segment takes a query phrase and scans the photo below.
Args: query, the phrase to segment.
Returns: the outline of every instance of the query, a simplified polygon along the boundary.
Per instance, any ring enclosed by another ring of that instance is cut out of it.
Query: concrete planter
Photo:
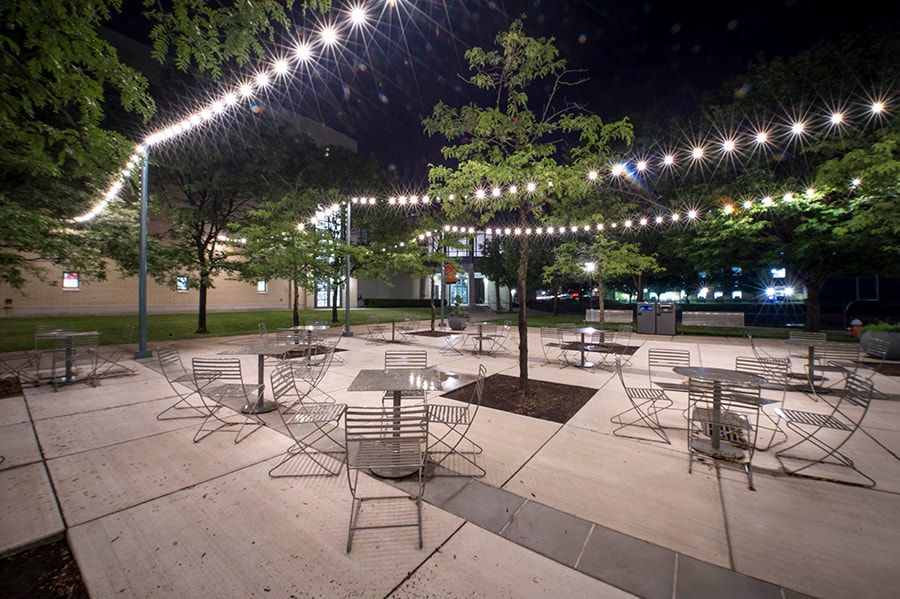
[[[451,314],[448,319],[448,323],[451,330],[464,330],[469,322],[469,316],[460,316],[453,314]]]
[[[864,331],[860,338],[860,345],[865,352],[869,341],[874,338],[885,339],[889,342],[889,346],[887,354],[887,360],[900,360],[900,332],[886,331]]]

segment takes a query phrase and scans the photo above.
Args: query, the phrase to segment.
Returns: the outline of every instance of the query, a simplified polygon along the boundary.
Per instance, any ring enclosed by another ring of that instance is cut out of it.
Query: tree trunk
[[[519,260],[517,285],[519,301],[518,322],[519,344],[519,388],[524,394],[528,388],[528,355],[526,306],[527,290],[527,277],[529,257],[529,236],[522,236],[521,251]]]
[[[501,296],[501,291],[499,282],[495,282],[495,286],[496,308],[496,312],[499,313],[502,311]]]
[[[207,298],[208,288],[206,282],[208,279],[208,274],[201,270],[200,276],[201,282],[199,289],[198,300],[198,327],[194,334],[208,334],[207,325]]]
[[[332,317],[331,319],[333,323],[338,322],[338,303],[339,299],[340,287],[336,286],[332,288],[332,296],[331,305]]]
[[[292,294],[293,298],[292,305],[293,306],[292,313],[292,322],[295,327],[299,326],[299,308],[300,286],[295,279],[292,283]]]
[[[806,311],[804,331],[820,331],[820,306],[821,298],[820,294],[822,284],[808,283],[806,285],[807,292]]]

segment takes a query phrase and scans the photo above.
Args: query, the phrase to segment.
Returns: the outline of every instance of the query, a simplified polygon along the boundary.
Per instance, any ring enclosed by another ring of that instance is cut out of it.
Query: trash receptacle
[[[857,319],[853,319],[850,323],[850,327],[849,327],[851,335],[855,338],[860,338],[861,332],[862,322]]]
[[[656,334],[656,303],[652,302],[639,302],[637,308],[637,333],[642,334]]]
[[[656,321],[656,334],[667,335],[675,335],[676,331],[676,308],[674,303],[659,303],[657,306]]]

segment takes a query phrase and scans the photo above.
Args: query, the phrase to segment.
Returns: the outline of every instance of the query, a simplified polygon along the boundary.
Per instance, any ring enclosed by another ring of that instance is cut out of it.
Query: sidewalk
[[[785,476],[771,452],[759,452],[754,461],[756,491],[750,491],[740,468],[695,462],[689,475],[682,397],[664,415],[671,446],[612,436],[609,417],[626,408],[625,394],[613,371],[544,366],[538,329],[529,330],[529,377],[598,389],[593,398],[565,426],[482,407],[471,432],[484,451],[478,462],[488,471],[483,479],[435,477],[427,481],[424,517],[425,549],[420,550],[410,529],[356,533],[351,554],[344,552],[351,499],[345,476],[272,479],[266,473],[289,445],[283,435],[268,427],[235,445],[231,435],[214,435],[192,444],[198,420],[159,421],[154,417],[175,400],[153,357],[135,364],[136,376],[103,380],[96,389],[79,383],[54,392],[49,385],[25,389],[25,397],[0,400],[0,538],[0,550],[13,551],[65,533],[92,597],[251,596],[400,597],[525,596],[656,597],[890,597],[896,593],[896,557],[900,551],[900,400],[878,400],[871,408],[863,430],[845,448],[863,470],[879,482],[873,489]],[[631,344],[641,346],[624,372],[629,384],[647,386],[647,348],[676,344],[704,366],[733,366],[735,355],[752,355],[746,339],[634,336]],[[345,391],[358,369],[381,367],[385,345],[367,344],[362,326],[340,341],[344,363],[331,366],[324,388],[342,403],[380,405],[380,395]],[[469,378],[483,362],[490,374],[518,375],[517,355],[442,357],[442,339],[422,336],[419,346],[428,350],[429,363]],[[179,342],[183,359],[212,355],[249,341],[250,337]],[[876,375],[877,388],[895,398],[900,397],[900,378]],[[793,408],[816,409],[804,394],[790,392],[787,403]],[[241,357],[247,377],[255,380],[256,356]],[[768,341],[770,354],[787,353],[783,342]]]

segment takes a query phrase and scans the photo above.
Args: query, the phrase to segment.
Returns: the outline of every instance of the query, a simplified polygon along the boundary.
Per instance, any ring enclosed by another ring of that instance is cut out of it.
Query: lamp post
[[[349,251],[351,243],[351,206],[352,202],[348,199],[347,203],[346,234],[347,252],[346,257],[345,290],[345,327],[343,332],[343,336],[348,337],[353,336],[350,326],[350,313],[351,291],[350,286],[351,266],[350,253]]]
[[[592,262],[585,263],[585,268],[588,274],[589,282],[589,305],[588,310],[592,309],[592,297],[593,293],[592,280],[592,274],[596,267],[596,263]]]
[[[138,287],[139,319],[139,347],[134,355],[134,359],[151,357],[152,352],[147,349],[147,255],[148,219],[149,153],[145,153],[141,174],[140,221],[139,262]]]

